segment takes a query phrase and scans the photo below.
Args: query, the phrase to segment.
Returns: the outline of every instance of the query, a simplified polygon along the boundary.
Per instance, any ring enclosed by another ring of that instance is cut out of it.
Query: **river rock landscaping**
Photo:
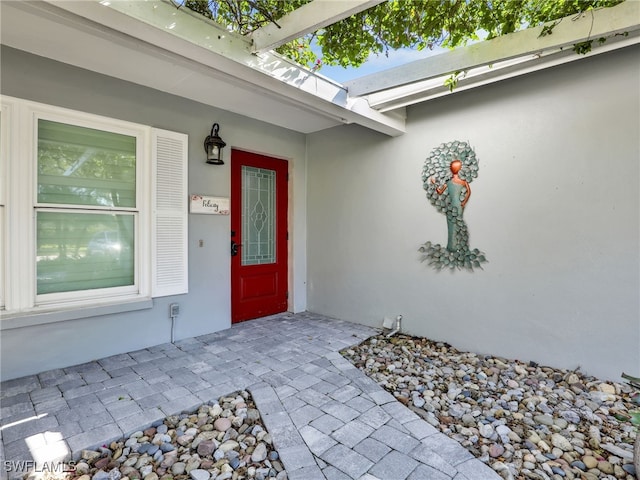
[[[287,475],[273,446],[271,437],[262,424],[260,414],[247,391],[241,391],[220,398],[217,403],[203,405],[196,412],[167,417],[162,423],[132,434],[129,438],[106,445],[96,451],[84,450],[81,458],[71,466],[74,472],[66,476],[71,480],[264,480],[270,479],[287,480]]]
[[[383,335],[378,335],[342,352],[350,361],[432,425],[459,442],[506,479],[564,480],[635,479],[636,472],[632,464],[635,429],[625,418],[628,411],[638,407],[631,388],[623,383],[607,382],[572,371],[557,369],[520,361],[459,351],[445,343],[403,335],[388,338]]]

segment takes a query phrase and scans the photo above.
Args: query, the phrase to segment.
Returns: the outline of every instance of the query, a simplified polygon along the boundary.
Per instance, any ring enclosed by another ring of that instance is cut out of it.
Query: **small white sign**
[[[229,215],[230,201],[228,197],[216,197],[200,195],[190,195],[190,212],[193,213],[205,214],[224,215]]]

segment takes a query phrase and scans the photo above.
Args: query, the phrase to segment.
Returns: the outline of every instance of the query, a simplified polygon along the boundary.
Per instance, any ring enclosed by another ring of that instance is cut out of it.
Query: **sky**
[[[383,54],[377,55],[371,55],[367,61],[359,67],[354,67],[344,68],[340,66],[331,66],[323,65],[318,72],[318,73],[340,83],[401,65],[445,52],[447,49],[436,46],[433,50],[425,49],[421,51],[410,49],[402,49],[389,52],[388,57]],[[319,51],[317,56],[322,57]]]

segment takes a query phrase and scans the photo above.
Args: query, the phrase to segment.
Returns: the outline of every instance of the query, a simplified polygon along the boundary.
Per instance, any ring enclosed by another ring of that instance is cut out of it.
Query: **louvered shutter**
[[[152,227],[152,296],[156,297],[188,293],[188,201],[187,187],[188,159],[187,155],[188,143],[188,135],[157,129],[152,130],[152,155],[153,167],[152,196],[153,204]]]

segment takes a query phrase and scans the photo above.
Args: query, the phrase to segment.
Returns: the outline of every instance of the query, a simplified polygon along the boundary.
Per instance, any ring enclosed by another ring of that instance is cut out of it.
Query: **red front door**
[[[288,166],[287,161],[238,150],[232,150],[231,167],[231,243],[232,257],[231,266],[232,324],[243,321],[286,311],[288,304],[287,227],[288,188],[287,184]]]

